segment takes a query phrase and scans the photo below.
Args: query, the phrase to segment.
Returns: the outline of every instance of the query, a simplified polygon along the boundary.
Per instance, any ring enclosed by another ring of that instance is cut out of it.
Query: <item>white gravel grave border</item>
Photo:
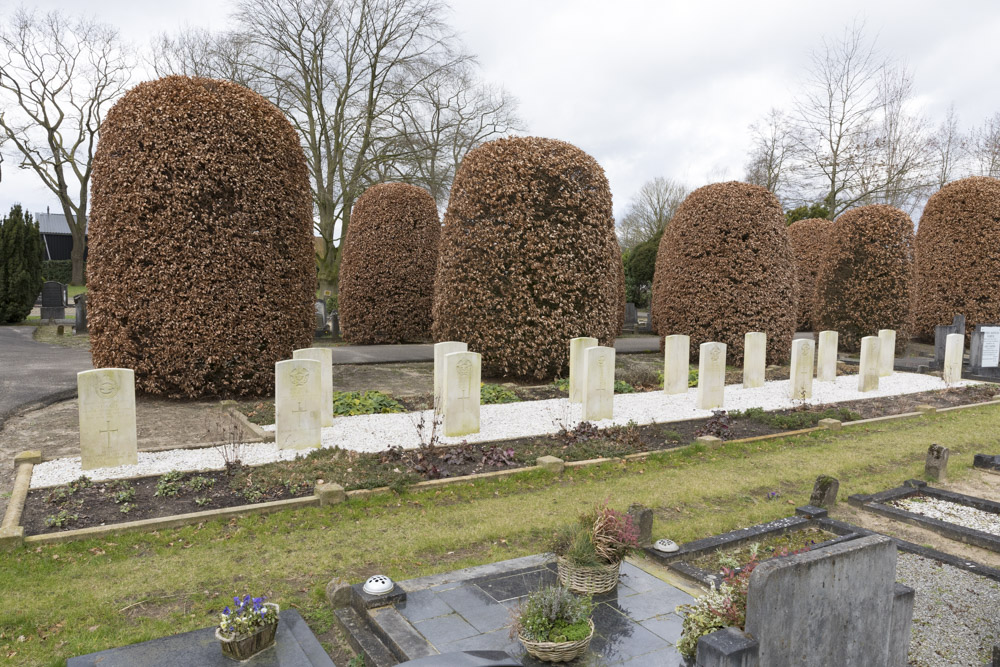
[[[909,512],[959,525],[971,529],[995,535],[1000,537],[1000,515],[958,503],[927,496],[918,496],[889,501],[887,504]]]
[[[789,380],[767,382],[763,387],[746,389],[739,385],[726,385],[723,410],[732,411],[758,407],[768,411],[782,410],[805,404],[828,404],[945,389],[947,385],[937,376],[898,372],[880,379],[878,390],[862,393],[857,390],[858,375],[839,376],[834,382],[813,382],[813,398],[802,401],[789,399]],[[438,437],[437,444],[478,443],[557,433],[562,427],[573,428],[581,419],[581,406],[561,398],[481,406],[481,433],[457,438]],[[322,429],[322,445],[327,448],[337,447],[360,452],[381,452],[393,444],[412,450],[430,441],[433,410],[406,413],[364,415],[335,418],[333,425]],[[668,395],[660,391],[614,395],[614,419],[597,421],[595,426],[602,428],[634,422],[641,425],[689,420],[712,416],[710,411],[695,408],[697,389],[692,387],[686,394]],[[138,452],[139,464],[87,471],[86,475],[95,481],[161,474],[175,470],[184,472],[222,469],[225,463],[216,448]],[[67,457],[34,465],[31,489],[65,484],[84,474],[78,457]],[[294,450],[279,450],[274,443],[251,443],[242,445],[241,461],[250,466],[281,460],[291,460],[304,453]],[[957,387],[980,383],[973,381],[961,381],[950,386]],[[422,419],[424,424],[423,434],[419,426]],[[274,424],[262,429],[273,430]]]

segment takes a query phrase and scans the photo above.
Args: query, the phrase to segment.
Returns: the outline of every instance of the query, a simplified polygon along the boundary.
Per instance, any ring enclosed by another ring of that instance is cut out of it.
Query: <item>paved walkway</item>
[[[35,326],[0,326],[0,427],[11,416],[31,406],[41,406],[76,396],[76,375],[80,371],[93,369],[89,351],[36,342],[32,337]]]
[[[375,364],[409,362],[433,361],[433,344],[401,344],[399,345],[370,345],[366,346],[352,345],[333,348],[333,364]],[[657,335],[618,338],[615,342],[615,350],[621,354],[659,352],[659,339]]]

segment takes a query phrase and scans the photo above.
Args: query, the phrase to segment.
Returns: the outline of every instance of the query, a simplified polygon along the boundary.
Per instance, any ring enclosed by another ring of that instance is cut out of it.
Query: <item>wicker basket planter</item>
[[[595,566],[581,566],[574,564],[560,555],[557,559],[557,572],[560,583],[565,587],[577,593],[594,594],[606,592],[614,589],[618,583],[621,565],[621,561],[612,564]]]
[[[250,635],[239,635],[231,638],[223,635],[220,629],[216,628],[215,635],[219,642],[224,655],[235,660],[245,660],[269,647],[274,643],[278,621],[261,627],[258,631]],[[273,603],[263,603],[268,607],[273,608],[275,617],[277,620],[280,609],[278,605]]]
[[[589,619],[590,633],[585,639],[568,642],[533,642],[523,638],[519,633],[518,638],[529,655],[541,661],[557,663],[571,661],[583,655],[588,649],[594,633],[594,622]]]

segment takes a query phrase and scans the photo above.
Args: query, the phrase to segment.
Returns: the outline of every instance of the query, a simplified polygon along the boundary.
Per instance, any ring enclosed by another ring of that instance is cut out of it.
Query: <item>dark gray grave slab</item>
[[[625,316],[624,323],[626,326],[631,325],[638,325],[638,314],[636,304],[630,302],[625,305]]]
[[[87,311],[86,304],[87,296],[85,292],[74,297],[75,311],[75,334],[88,333]]]
[[[140,665],[144,667],[183,667],[188,665],[202,667],[231,667],[236,664],[247,664],[253,667],[336,667],[298,612],[293,609],[281,611],[275,644],[245,663],[238,663],[224,656],[214,635],[214,628],[207,628],[72,658],[67,661],[67,667],[134,667]]]
[[[970,358],[969,365],[971,373],[976,376],[988,378],[1000,378],[1000,325],[976,325],[971,335],[970,342]]]
[[[952,325],[939,325],[935,326],[934,348],[935,352],[935,367],[939,369],[943,367],[947,335],[955,333],[965,336],[966,320],[965,315],[959,314],[954,316]]]
[[[65,319],[66,289],[63,284],[55,281],[45,281],[42,286],[40,318],[44,321],[52,319]]]

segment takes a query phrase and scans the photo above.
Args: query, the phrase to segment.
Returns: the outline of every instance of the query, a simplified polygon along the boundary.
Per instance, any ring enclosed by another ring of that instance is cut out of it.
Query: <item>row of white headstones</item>
[[[83,470],[137,464],[137,449],[134,376],[132,369],[104,368],[78,373],[78,383],[81,460]],[[275,437],[279,449],[310,449],[322,446],[322,428],[333,425],[333,368],[331,348],[307,348],[293,351],[293,358],[275,363]],[[445,437],[458,437],[480,432],[481,354],[469,351],[465,342],[448,341],[434,344],[434,409]],[[581,419],[589,421],[613,419],[615,348],[600,346],[597,338],[579,337],[569,340],[569,402],[581,404]],[[837,373],[838,332],[825,330],[819,334],[818,360],[813,339],[793,340],[788,398],[802,401],[812,397],[814,359],[817,381],[833,382]],[[723,407],[726,365],[726,345],[717,341],[700,344],[698,380],[695,407],[704,411]],[[882,329],[877,335],[861,339],[858,391],[866,392],[878,389],[879,379],[893,373],[896,332]],[[690,339],[687,335],[669,335],[664,340],[664,393],[683,394],[688,392]],[[750,331],[744,338],[743,388],[763,387],[766,365],[766,333]],[[943,378],[948,385],[960,381],[965,340],[960,333],[947,336]]]

